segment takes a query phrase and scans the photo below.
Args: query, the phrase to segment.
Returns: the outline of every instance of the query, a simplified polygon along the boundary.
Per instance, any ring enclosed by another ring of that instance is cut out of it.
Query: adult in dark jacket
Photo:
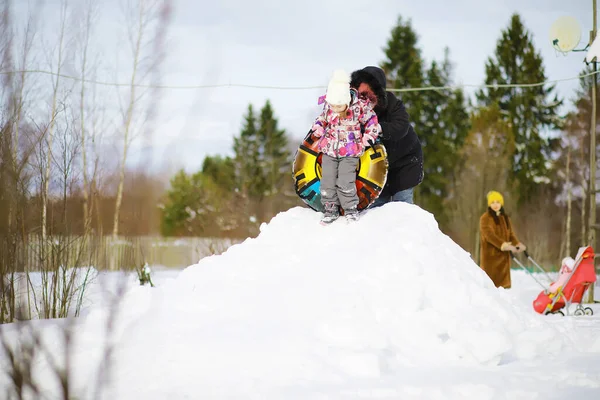
[[[423,157],[421,144],[410,122],[408,114],[402,101],[390,92],[386,91],[386,77],[384,72],[380,67],[368,66],[360,70],[354,71],[351,76],[351,87],[356,89],[360,97],[369,99],[372,103],[382,129],[380,140],[386,148],[388,157],[389,169],[386,184],[378,199],[373,203],[372,207],[376,207],[391,201],[401,201],[413,204],[413,189],[423,181]]]

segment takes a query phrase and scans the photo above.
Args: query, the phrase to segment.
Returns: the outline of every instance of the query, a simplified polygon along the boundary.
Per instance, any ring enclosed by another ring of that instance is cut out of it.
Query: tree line
[[[587,192],[589,173],[589,135],[591,119],[591,78],[583,79],[572,106],[574,110],[564,115],[560,111],[565,102],[552,84],[518,87],[502,87],[493,85],[541,83],[547,79],[542,58],[520,16],[515,13],[498,37],[495,50],[485,62],[485,86],[471,98],[461,89],[442,89],[400,92],[424,148],[425,179],[415,192],[416,203],[434,214],[442,230],[474,255],[478,254],[478,217],[486,210],[485,194],[493,189],[504,192],[509,212],[523,241],[531,244],[532,254],[548,262],[555,262],[561,256],[572,253],[577,246],[586,244],[588,226],[586,211],[589,207]],[[190,175],[181,172],[172,179],[163,209],[162,230],[164,234],[204,234],[215,227],[222,232],[248,225],[243,234],[255,231],[258,225],[294,203],[290,166],[294,151],[273,153],[274,149],[284,150],[290,142],[286,132],[277,130],[271,105],[267,102],[258,121],[251,104],[246,115],[244,127],[234,142],[234,158],[207,157],[200,172]],[[380,64],[388,78],[388,88],[399,89],[453,86],[453,65],[448,48],[440,60],[425,61],[410,19],[399,16],[384,49],[385,59]],[[591,70],[585,67],[580,73],[587,74]],[[237,212],[242,219],[233,222]]]
[[[99,75],[99,55],[94,46],[100,5],[94,0],[76,3],[62,0],[60,29],[48,49],[53,54],[43,60],[34,50],[42,40],[36,26],[35,10],[25,24],[16,24],[10,2],[5,2],[2,9],[0,59],[1,71],[18,71],[1,75],[2,105],[0,119],[0,231],[4,248],[14,248],[15,240],[33,234],[48,237],[55,235],[147,235],[231,237],[241,238],[258,234],[260,224],[292,206],[303,205],[294,192],[290,166],[298,143],[279,125],[273,105],[268,101],[259,107],[249,104],[231,149],[232,156],[207,155],[200,170],[189,174],[182,170],[166,178],[147,169],[127,167],[131,143],[151,140],[152,117],[160,99],[156,91],[139,88],[139,84],[158,83],[161,63],[167,56],[164,43],[170,15],[169,1],[130,2],[128,32],[132,45],[129,52],[128,87],[106,90],[92,83]],[[586,214],[589,209],[589,135],[591,119],[591,79],[583,79],[568,114],[560,114],[566,101],[558,96],[554,85],[482,88],[471,97],[460,88],[400,92],[424,148],[425,181],[415,191],[416,204],[434,214],[442,230],[473,255],[477,252],[478,218],[485,209],[485,195],[491,188],[503,192],[517,232],[524,242],[531,244],[532,254],[553,262],[585,242],[589,228]],[[384,46],[381,66],[386,72],[391,89],[453,86],[454,65],[448,48],[440,59],[425,60],[411,20],[399,15]],[[485,63],[485,84],[534,83],[546,81],[543,61],[519,15],[515,13],[499,35],[495,50]],[[79,81],[66,80],[59,75],[39,77],[20,72],[45,66],[52,71],[78,75]],[[120,105],[118,113],[108,116],[106,101]]]

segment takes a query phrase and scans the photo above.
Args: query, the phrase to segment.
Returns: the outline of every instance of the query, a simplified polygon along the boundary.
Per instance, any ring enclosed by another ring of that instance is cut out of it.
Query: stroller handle
[[[528,260],[531,261],[536,268],[545,275],[546,281],[547,279],[549,283],[553,282],[553,279],[549,276],[547,271],[543,268],[528,254],[527,250],[524,250],[523,252]],[[544,285],[534,277],[532,273],[518,260],[515,253],[511,251],[510,253],[513,260],[524,270],[531,276],[546,290],[546,286]]]
[[[524,252],[524,255],[527,256],[525,257],[529,259],[530,257],[526,249]],[[514,258],[516,257],[514,252],[510,251],[511,257]]]
[[[512,258],[515,263],[529,275],[545,290],[546,286],[539,281],[533,274],[533,273],[526,268],[519,260],[515,255],[515,253],[511,251],[510,253]]]

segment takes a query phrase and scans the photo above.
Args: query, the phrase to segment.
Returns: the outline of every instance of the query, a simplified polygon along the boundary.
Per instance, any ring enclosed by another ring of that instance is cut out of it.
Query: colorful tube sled
[[[295,184],[295,190],[299,197],[310,207],[316,211],[322,212],[323,208],[321,203],[320,184],[322,174],[321,167],[322,154],[318,149],[318,138],[314,137],[312,131],[309,131],[296,153],[293,164],[293,176]],[[387,153],[385,147],[381,144],[376,144],[372,147],[368,147],[360,158],[357,170],[356,186],[359,199],[358,210],[364,210],[378,198],[386,182],[388,169]]]

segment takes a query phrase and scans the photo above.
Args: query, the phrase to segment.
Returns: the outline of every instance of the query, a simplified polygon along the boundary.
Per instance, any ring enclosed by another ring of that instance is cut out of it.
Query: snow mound
[[[153,381],[164,382],[170,364],[190,363],[190,357],[203,360],[194,364],[189,376],[169,377],[183,387],[203,383],[219,394],[231,389],[231,381],[239,385],[240,393],[268,377],[270,384],[287,384],[304,380],[332,382],[349,375],[359,378],[374,378],[412,366],[484,365],[489,366],[556,353],[567,339],[530,309],[524,310],[502,289],[497,289],[465,251],[440,231],[433,215],[416,206],[403,203],[394,203],[366,212],[358,222],[349,225],[342,219],[327,227],[319,226],[320,213],[300,207],[281,213],[262,227],[258,237],[233,246],[221,255],[209,257],[183,271],[175,281],[141,297],[145,303],[144,323],[133,325],[127,332],[133,337],[144,337],[139,346],[134,339],[126,348],[126,364],[117,376],[127,376],[127,382],[140,378],[140,388]],[[158,360],[164,364],[155,377],[136,377],[134,371]],[[161,343],[148,352],[147,342]]]

